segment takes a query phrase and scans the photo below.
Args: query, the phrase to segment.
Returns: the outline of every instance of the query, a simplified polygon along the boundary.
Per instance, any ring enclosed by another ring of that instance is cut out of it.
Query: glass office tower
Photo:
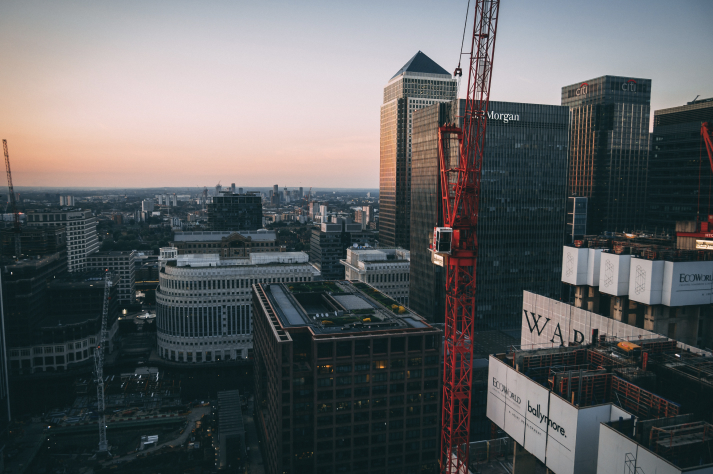
[[[571,196],[588,198],[586,229],[589,234],[598,234],[604,231],[632,231],[643,229],[648,165],[651,80],[647,79],[611,76],[602,77],[563,87],[561,104],[571,109],[571,129],[569,167],[569,192]]]
[[[713,128],[713,98],[690,102],[686,105],[655,111],[652,150],[649,159],[647,213],[647,230],[674,232],[676,221],[694,221],[699,213],[706,222],[708,215],[713,214],[713,177],[706,150],[700,134],[701,122],[708,122]]]
[[[379,244],[384,247],[400,247],[408,249],[410,244],[411,169],[411,138],[413,113],[417,110],[438,102],[452,101],[457,95],[457,81],[445,70],[420,51],[391,78],[384,90],[384,103],[381,108],[380,143],[380,181]]]
[[[515,328],[521,324],[522,292],[526,290],[553,296],[559,295],[561,264],[561,250],[564,238],[567,183],[568,131],[569,112],[567,107],[490,101],[486,134],[486,146],[483,164],[478,230],[479,250],[476,288],[476,329]],[[432,263],[428,249],[434,226],[442,224],[438,170],[437,127],[448,122],[460,122],[458,110],[454,110],[453,104],[463,111],[465,100],[446,104],[439,104],[414,113],[411,231],[410,308],[434,322],[442,322],[444,315],[444,270]]]

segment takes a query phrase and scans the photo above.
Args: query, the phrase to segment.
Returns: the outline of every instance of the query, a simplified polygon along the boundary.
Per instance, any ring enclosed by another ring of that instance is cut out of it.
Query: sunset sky
[[[87,186],[91,187],[210,186],[234,182],[239,186],[378,187],[379,159],[379,113],[384,85],[419,49],[450,72],[457,64],[467,0],[395,1],[128,1],[3,1],[0,5],[0,138],[8,139],[15,186]],[[713,0],[571,0],[565,1],[501,0],[491,99],[559,105],[561,86],[607,74],[652,78],[652,110],[686,104],[696,96],[713,97]]]

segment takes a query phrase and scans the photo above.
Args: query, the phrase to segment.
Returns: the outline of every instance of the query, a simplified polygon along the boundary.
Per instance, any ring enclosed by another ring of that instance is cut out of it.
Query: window
[[[322,378],[318,379],[318,387],[331,387],[333,384],[333,378],[329,377],[331,378]]]
[[[341,373],[348,373],[352,371],[352,366],[350,365],[338,365],[336,369],[336,372]]]
[[[383,370],[387,369],[387,361],[385,360],[377,360],[372,362],[372,366],[373,370]]]
[[[318,351],[318,358],[329,358],[333,357],[333,345],[330,341],[329,343],[321,343],[317,345]]]
[[[390,361],[390,366],[392,369],[399,368],[403,368],[405,363],[405,360],[403,359],[395,359]]]
[[[369,374],[359,374],[361,375],[356,375],[354,378],[354,383],[357,384],[369,383]]]

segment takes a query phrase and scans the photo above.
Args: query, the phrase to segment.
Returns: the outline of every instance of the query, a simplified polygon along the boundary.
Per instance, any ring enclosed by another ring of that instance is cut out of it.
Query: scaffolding
[[[675,416],[679,415],[680,405],[677,404],[641,388],[619,377],[612,376],[611,393],[611,401],[616,403],[624,409],[642,419],[663,418]]]
[[[681,468],[703,465],[713,463],[713,425],[702,421],[663,427],[652,427],[650,434],[649,445],[650,449]]]

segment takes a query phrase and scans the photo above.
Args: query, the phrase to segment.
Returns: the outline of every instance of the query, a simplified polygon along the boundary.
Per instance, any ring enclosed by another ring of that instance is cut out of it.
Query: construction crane
[[[2,139],[5,160],[10,201],[12,208],[14,224],[14,230],[15,256],[16,260],[19,260],[21,256],[21,229],[19,216],[19,212],[17,208],[16,198],[13,185],[10,165],[8,148],[6,139]]]
[[[99,443],[98,452],[103,453],[108,453],[108,444],[106,434],[106,424],[103,369],[104,361],[104,346],[107,341],[107,323],[109,307],[111,286],[112,286],[111,273],[107,271],[105,277],[103,304],[101,325],[99,337],[94,351],[95,373],[95,380],[97,388],[97,407],[99,430]]]
[[[710,165],[713,173],[713,140],[711,137],[711,133],[710,126],[708,122],[702,122],[701,129],[700,133],[703,138],[709,159]]]
[[[441,206],[444,226],[434,228],[433,243],[434,261],[445,267],[446,278],[444,365],[440,467],[442,474],[463,474],[468,473],[472,378],[473,334],[475,314],[476,273],[478,251],[477,229],[486,125],[500,0],[475,0],[473,29],[470,52],[463,53],[463,41],[460,56],[469,55],[467,91],[461,126],[450,124],[438,128]],[[450,143],[457,138],[458,148],[457,158],[450,158]],[[453,76],[462,76],[460,61]]]
[[[695,232],[687,232],[677,231],[676,233],[677,237],[690,237],[698,239],[709,239],[713,237],[713,215],[710,214],[710,209],[706,219],[700,219],[700,189],[699,187],[699,200],[698,207],[699,215],[697,219]],[[702,122],[700,133],[708,156],[711,169],[711,173],[713,173],[713,139],[711,136],[711,125],[707,122]],[[711,194],[711,190],[709,188],[709,195]]]

